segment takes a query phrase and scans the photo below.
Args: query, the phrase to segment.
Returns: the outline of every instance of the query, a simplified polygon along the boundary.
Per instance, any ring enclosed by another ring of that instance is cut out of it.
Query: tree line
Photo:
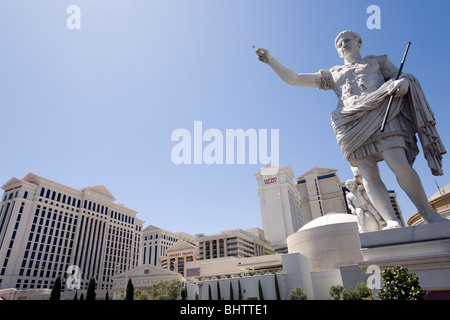
[[[396,266],[392,269],[387,268],[383,270],[382,275],[383,286],[378,292],[377,297],[381,300],[421,300],[425,297],[426,293],[420,286],[418,277],[413,273],[409,273],[407,267]],[[127,283],[126,289],[113,299],[116,300],[186,300],[191,297],[187,297],[187,289],[185,284],[179,280],[163,281],[152,286],[148,292],[143,290],[135,289],[131,277]],[[355,287],[345,288],[341,285],[334,285],[330,287],[329,292],[330,297],[335,300],[372,300],[373,296],[371,291],[364,282],[360,282]],[[226,299],[233,300],[243,300],[240,280],[238,280],[236,294],[231,281],[229,284],[229,297],[222,296],[221,289],[218,280],[216,283],[216,292],[215,299],[213,299],[211,284],[208,284],[208,300],[222,300]],[[93,276],[88,284],[85,296],[82,291],[78,297],[78,291],[75,292],[73,300],[96,300],[96,294],[95,290],[96,282]],[[62,279],[59,275],[55,280],[50,295],[49,300],[61,300]],[[298,286],[289,292],[287,300],[307,300],[308,298],[306,294],[301,287]],[[280,290],[276,273],[274,276],[275,300],[281,300]],[[264,294],[260,279],[258,282],[258,300],[264,300]],[[195,292],[194,300],[199,300],[198,292]],[[105,300],[111,300],[107,290]]]

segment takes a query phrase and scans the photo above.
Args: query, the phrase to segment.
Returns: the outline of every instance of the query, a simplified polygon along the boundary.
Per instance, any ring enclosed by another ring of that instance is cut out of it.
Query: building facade
[[[399,205],[397,198],[397,193],[394,191],[396,190],[388,190],[389,195],[391,204],[393,208],[394,212],[399,220],[400,220],[403,226],[405,226],[405,223],[403,217],[402,212]]]
[[[198,260],[203,260],[227,257],[247,257],[267,255],[273,254],[274,250],[269,241],[264,239],[264,233],[259,227],[245,230],[239,229],[226,230],[219,234],[207,236],[203,234],[197,234]]]
[[[257,189],[260,201],[262,224],[266,239],[271,242],[277,252],[287,252],[286,241],[287,236],[297,231],[304,223],[302,210],[300,203],[300,195],[294,182],[294,174],[290,166],[288,165],[272,172],[267,166],[254,175],[257,181]]]
[[[170,270],[158,267],[152,265],[144,264],[145,265],[140,265],[126,272],[118,274],[113,277],[113,297],[115,298],[119,296],[124,293],[127,287],[128,281],[130,278],[136,291],[145,291],[148,293],[150,293],[152,287],[156,284],[167,281],[184,281],[183,277],[178,272],[170,271]]]
[[[438,191],[431,196],[428,200],[430,207],[437,212],[444,218],[450,219],[450,184],[448,184],[442,188],[438,188]],[[413,226],[420,225],[425,223],[422,217],[417,213],[416,213],[410,217],[407,222],[409,226]]]
[[[181,232],[173,232],[166,230],[160,228],[153,225],[148,225],[143,231],[143,238],[141,256],[142,254],[142,259],[141,264],[152,265],[157,267],[161,267],[163,262],[165,262],[166,258],[166,251],[170,248],[176,243],[181,240],[186,242],[190,244],[196,244],[195,236],[187,233]]]
[[[189,300],[197,299],[202,300],[261,300],[261,292],[265,300],[276,300],[278,295],[281,300],[286,300],[290,291],[299,286],[305,291],[309,299],[314,299],[314,292],[307,259],[299,254],[275,254],[273,255],[243,258],[222,258],[217,261],[211,260],[194,261],[187,264],[187,295]]]
[[[168,248],[165,253],[165,257],[162,257],[162,268],[179,273],[180,275],[184,276],[185,272],[185,266],[187,262],[191,262],[197,259],[198,251],[196,245],[187,242],[182,240],[180,240]]]
[[[31,173],[22,179],[12,178],[2,187],[4,191],[0,207],[0,288],[33,289],[51,288],[56,277],[60,275],[64,278],[72,276],[76,277],[75,285],[85,290],[90,278],[95,277],[98,290],[112,289],[112,277],[138,265],[143,221],[135,217],[137,212],[122,205],[114,203],[115,197],[103,186],[88,187],[78,190],[58,183]],[[69,266],[75,266],[74,273],[67,273]]]
[[[300,203],[303,216],[303,220],[304,224],[324,215],[331,212],[344,213],[348,213],[347,205],[343,188],[341,181],[336,173],[338,171],[334,169],[314,167],[297,178],[297,186],[300,196]]]

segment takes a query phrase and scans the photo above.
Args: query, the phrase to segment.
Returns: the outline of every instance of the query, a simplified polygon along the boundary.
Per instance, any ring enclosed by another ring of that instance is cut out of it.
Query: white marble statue
[[[359,232],[374,231],[382,229],[382,222],[383,220],[380,215],[370,203],[371,202],[367,201],[363,194],[363,190],[362,186],[358,185],[355,180],[348,180],[345,182],[345,186],[350,191],[346,194],[347,204],[352,213],[357,216],[358,230]]]
[[[336,93],[338,100],[337,108],[332,112],[332,125],[342,152],[351,165],[358,168],[362,176],[364,187],[372,204],[385,220],[388,228],[401,227],[401,222],[396,216],[391,205],[388,192],[380,176],[377,162],[384,160],[396,176],[398,183],[414,204],[425,222],[430,223],[447,220],[430,208],[426,195],[419,177],[411,165],[418,153],[416,133],[419,137],[424,154],[433,175],[442,175],[442,156],[446,151],[436,130],[434,116],[417,79],[409,74],[402,74],[399,80],[395,80],[398,69],[385,55],[377,56],[370,55],[363,58],[361,55],[362,39],[356,32],[346,30],[340,33],[335,40],[335,46],[340,57],[344,59],[344,65],[310,74],[297,73],[289,69],[276,60],[268,50],[254,47],[260,61],[267,63],[286,83],[297,86],[315,87],[325,90],[331,89]],[[396,93],[384,132],[380,130],[390,95]]]
[[[370,210],[379,224],[380,229],[386,227],[386,222],[372,204],[366,192],[363,184],[363,180],[358,168],[356,167],[351,166],[351,169],[353,173],[354,177],[354,181],[359,191],[362,195],[367,203],[370,207]]]

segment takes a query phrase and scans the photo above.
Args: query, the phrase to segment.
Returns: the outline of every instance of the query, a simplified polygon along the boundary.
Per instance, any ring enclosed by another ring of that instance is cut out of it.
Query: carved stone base
[[[365,272],[368,266],[375,265],[382,269],[399,265],[406,267],[418,276],[421,287],[427,291],[446,292],[450,293],[450,221],[446,222],[429,224],[363,233],[359,234],[361,246],[361,253],[364,261],[358,264]]]

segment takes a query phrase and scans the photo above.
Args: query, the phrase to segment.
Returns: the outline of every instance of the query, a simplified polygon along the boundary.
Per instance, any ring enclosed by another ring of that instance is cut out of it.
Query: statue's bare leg
[[[405,192],[416,207],[418,212],[426,223],[439,222],[447,220],[434,211],[429,205],[428,200],[419,176],[407,160],[405,150],[399,147],[395,147],[386,150],[382,152],[382,156],[386,163],[396,176],[398,184]]]
[[[364,212],[361,208],[357,208],[356,211],[358,227],[358,231],[360,232],[364,232],[365,230],[364,213]]]
[[[386,222],[386,229],[392,228],[401,227],[401,222],[396,215],[391,204],[389,194],[386,187],[381,179],[377,162],[372,157],[367,157],[358,161],[357,165],[362,177],[363,184],[367,194],[372,204]]]
[[[380,227],[380,229],[383,224],[383,219],[379,213],[377,212],[373,206],[374,205],[368,204],[367,207],[367,211],[372,214],[372,215],[375,219],[379,225]]]

